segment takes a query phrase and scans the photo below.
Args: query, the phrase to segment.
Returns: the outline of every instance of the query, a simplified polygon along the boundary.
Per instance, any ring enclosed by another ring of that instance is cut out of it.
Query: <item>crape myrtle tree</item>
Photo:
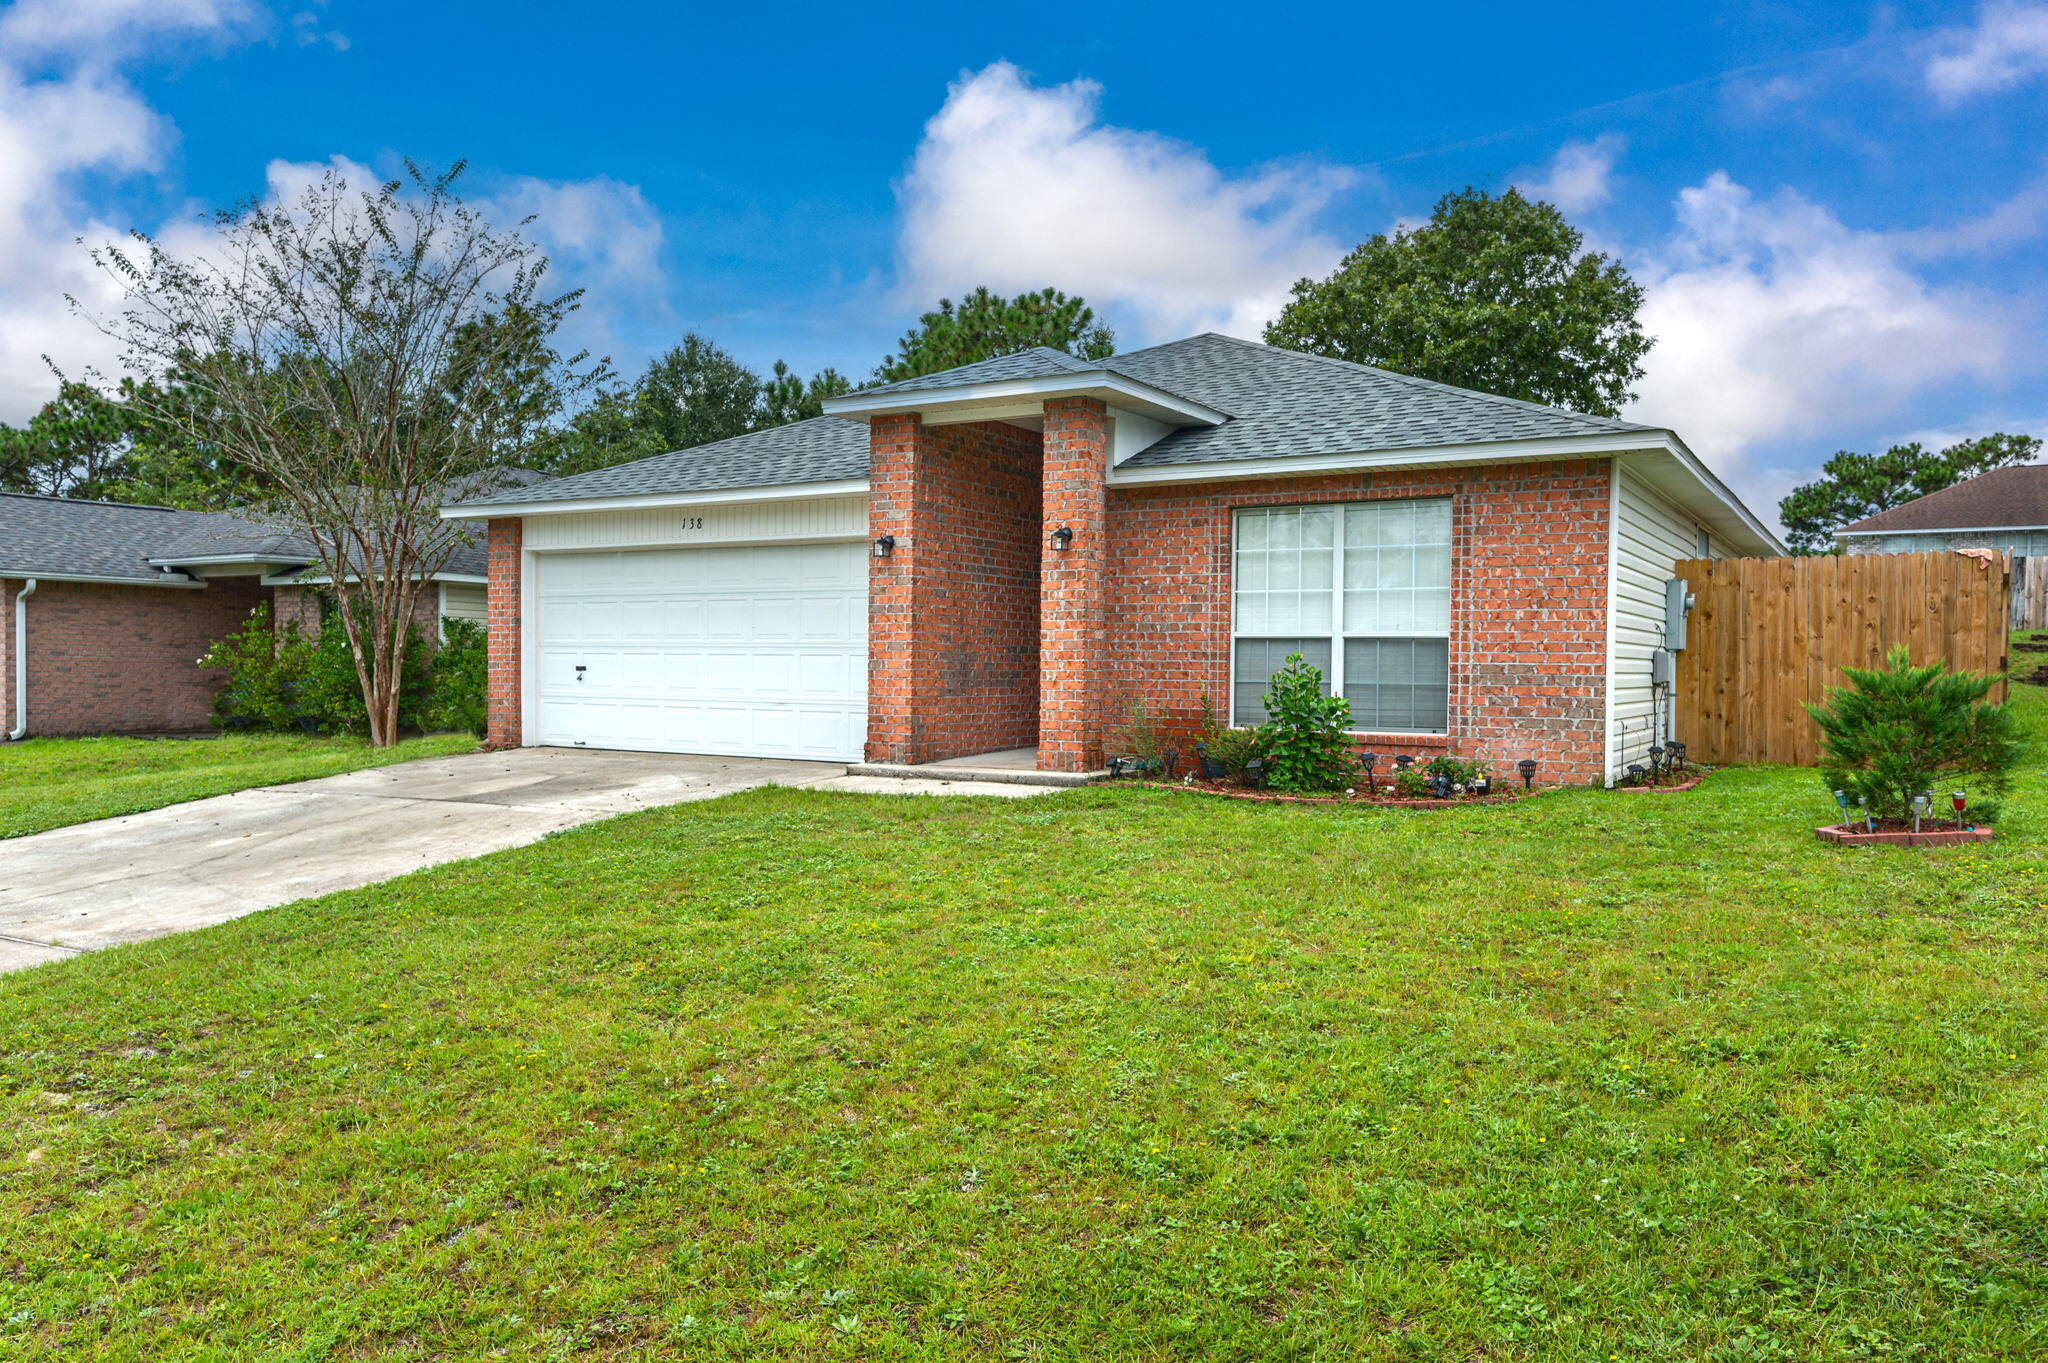
[[[406,635],[418,595],[471,530],[438,518],[440,503],[492,485],[494,471],[518,463],[558,425],[559,411],[603,379],[603,363],[555,355],[546,342],[579,300],[576,292],[544,296],[547,260],[519,231],[495,226],[457,195],[462,163],[435,175],[408,161],[403,177],[360,188],[334,168],[290,202],[245,204],[215,215],[209,245],[187,253],[145,234],[93,251],[93,260],[123,291],[118,311],[91,318],[124,345],[124,366],[141,379],[128,399],[142,414],[251,471],[264,491],[259,514],[308,540],[337,592],[337,615],[351,648],[375,746],[395,742]],[[163,402],[150,379],[172,376],[185,398]]]

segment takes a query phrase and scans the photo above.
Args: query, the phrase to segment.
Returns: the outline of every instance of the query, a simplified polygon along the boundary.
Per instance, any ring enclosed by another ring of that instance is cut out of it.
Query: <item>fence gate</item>
[[[1952,552],[1680,561],[1674,570],[1697,593],[1685,647],[1676,655],[1674,735],[1687,743],[1689,756],[1708,763],[1755,762],[1813,765],[1818,761],[1818,731],[1801,703],[1823,701],[1827,689],[1845,684],[1840,667],[1877,665],[1891,644],[1905,643],[1916,663],[1943,658],[1961,670],[2005,672],[2011,567],[2005,554],[1983,558]]]
[[[2010,627],[2015,630],[2048,631],[2048,556],[2038,555],[2012,559],[2011,604]]]

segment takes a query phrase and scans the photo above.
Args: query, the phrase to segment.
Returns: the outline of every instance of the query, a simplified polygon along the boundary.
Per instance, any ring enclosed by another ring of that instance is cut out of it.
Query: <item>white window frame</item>
[[[1344,631],[1344,567],[1345,539],[1343,519],[1348,507],[1378,507],[1397,502],[1453,502],[1447,495],[1409,498],[1374,498],[1324,502],[1273,503],[1232,507],[1230,520],[1228,593],[1230,613],[1225,713],[1232,727],[1240,727],[1236,711],[1238,642],[1242,639],[1257,640],[1279,637],[1269,633],[1239,634],[1237,609],[1240,521],[1243,514],[1280,510],[1332,509],[1338,513],[1333,540],[1331,598],[1331,665],[1325,677],[1329,695],[1344,695],[1345,640],[1350,637],[1444,639],[1448,647],[1453,628],[1448,622],[1444,633],[1381,634],[1349,636]],[[1451,678],[1446,679],[1446,724],[1444,729],[1347,728],[1351,735],[1395,735],[1435,738],[1448,737],[1452,717],[1450,709]],[[1452,621],[1456,612],[1456,507],[1452,504],[1452,541],[1450,601]],[[1310,638],[1318,636],[1298,631],[1293,637]]]

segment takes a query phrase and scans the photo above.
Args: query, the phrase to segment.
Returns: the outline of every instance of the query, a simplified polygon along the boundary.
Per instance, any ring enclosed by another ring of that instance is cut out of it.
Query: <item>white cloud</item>
[[[1901,244],[1880,233],[1851,230],[1825,209],[1786,191],[1765,200],[1718,172],[1678,196],[1677,230],[1661,250],[1633,265],[1647,292],[1642,323],[1656,339],[1631,417],[1674,428],[1761,506],[1771,486],[1791,480],[1786,470],[1751,470],[1750,451],[1771,442],[1823,435],[1899,411],[1913,398],[1955,379],[1995,381],[2008,373],[2019,318],[2011,304],[1966,289],[1933,284],[1908,268]]]
[[[1517,183],[1526,195],[1551,202],[1567,214],[1579,213],[1606,202],[1610,196],[1612,173],[1626,147],[1626,139],[1610,132],[1593,139],[1567,142],[1558,150],[1542,178]]]
[[[0,422],[20,423],[56,390],[45,354],[71,376],[118,370],[118,346],[73,313],[64,296],[75,295],[92,315],[108,315],[119,302],[110,281],[87,259],[87,246],[120,238],[130,224],[106,222],[89,201],[90,186],[112,178],[160,176],[168,166],[177,131],[123,77],[121,64],[181,40],[226,43],[258,33],[266,17],[245,0],[22,0],[0,15],[0,263]],[[585,306],[567,323],[564,339],[572,349],[612,350],[621,325],[667,317],[667,287],[660,263],[662,221],[636,187],[606,178],[567,182],[518,177],[464,187],[472,203],[503,227],[536,215],[526,233],[552,257],[551,292],[588,288]],[[293,196],[332,164],[365,189],[385,178],[359,162],[338,156],[327,162],[273,162],[264,168],[264,194],[272,203]],[[208,224],[181,208],[157,223],[138,223],[181,252],[203,251],[213,238]]]
[[[1984,4],[1973,27],[1943,33],[1927,62],[1925,78],[1929,88],[1942,103],[1953,105],[1973,96],[1996,92],[2048,73],[2048,3],[2005,3]]]
[[[1355,177],[1346,169],[1322,165],[1270,166],[1239,177],[1222,172],[1201,151],[1152,133],[1109,127],[1098,120],[1099,85],[1083,79],[1048,88],[1034,87],[1012,64],[998,63],[958,80],[929,124],[899,191],[902,282],[914,304],[984,285],[1006,292],[1053,286],[1134,319],[1147,340],[1213,328],[1253,337],[1280,310],[1295,279],[1328,271],[1343,253],[1339,243],[1314,228],[1315,215]]]

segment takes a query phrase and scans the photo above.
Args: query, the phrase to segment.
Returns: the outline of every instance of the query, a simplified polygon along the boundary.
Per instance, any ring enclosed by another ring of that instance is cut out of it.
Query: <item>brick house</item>
[[[279,625],[290,619],[317,630],[319,595],[324,586],[306,541],[233,514],[0,493],[0,713],[5,736],[189,732],[209,727],[212,699],[223,678],[195,663],[209,646],[242,625],[255,607],[269,602]],[[432,639],[442,616],[482,619],[484,604],[484,551],[481,542],[461,547],[420,602],[421,626]]]
[[[1673,563],[1704,554],[1778,555],[1780,543],[1669,430],[1562,411],[1212,334],[1091,362],[1042,348],[830,399],[824,417],[456,504],[443,515],[488,522],[493,741],[916,764],[1024,748],[1045,771],[1088,771],[1114,750],[1134,702],[1179,732],[1192,728],[1205,698],[1229,723],[1256,723],[1267,678],[1288,652],[1304,653],[1351,704],[1358,742],[1385,754],[1459,752],[1503,764],[1534,757],[1545,779],[1587,781],[1614,776],[1669,730],[1669,686],[1655,672]]]

